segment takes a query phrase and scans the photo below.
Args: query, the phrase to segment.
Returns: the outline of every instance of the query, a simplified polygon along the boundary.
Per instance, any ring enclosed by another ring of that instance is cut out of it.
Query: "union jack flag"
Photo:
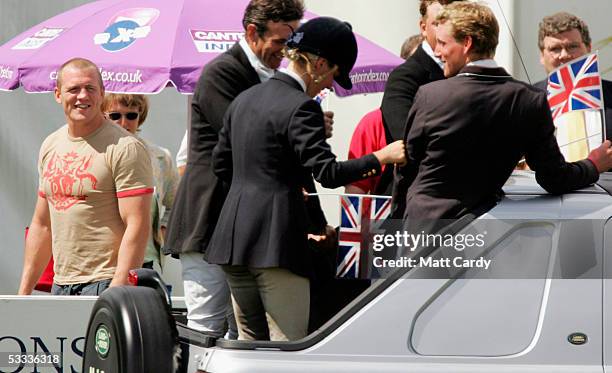
[[[371,237],[374,232],[389,215],[391,208],[391,197],[377,196],[375,197],[365,196],[341,196],[339,238],[339,249],[337,263],[336,276],[340,278],[368,278],[369,265],[360,265],[368,262],[368,258],[369,246],[372,241]]]
[[[563,65],[549,75],[547,88],[548,94],[548,100],[552,115],[555,120],[563,114],[570,111],[581,110],[603,110],[601,80],[598,68],[598,59],[596,53],[592,53]]]
[[[325,88],[319,92],[313,99],[318,103],[321,105],[324,100],[328,97],[331,91],[327,88]]]

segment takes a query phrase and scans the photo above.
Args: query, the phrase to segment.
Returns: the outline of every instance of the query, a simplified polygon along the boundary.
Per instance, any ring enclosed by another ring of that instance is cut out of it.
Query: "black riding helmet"
[[[339,76],[334,79],[340,86],[347,90],[352,88],[352,83],[349,77],[349,73],[355,64],[358,52],[357,43],[350,24],[331,17],[319,17],[310,20],[300,26],[292,35],[286,43],[287,47],[314,54],[327,59],[330,63],[338,66]]]

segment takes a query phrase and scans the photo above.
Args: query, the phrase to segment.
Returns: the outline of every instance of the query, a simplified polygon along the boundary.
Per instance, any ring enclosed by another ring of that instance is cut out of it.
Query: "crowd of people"
[[[211,336],[236,339],[285,341],[303,339],[350,299],[329,303],[335,284],[316,270],[316,249],[335,250],[335,230],[327,221],[317,198],[308,194],[316,191],[315,180],[327,187],[346,186],[346,192],[394,195],[392,217],[403,220],[405,229],[422,220],[453,219],[485,212],[499,200],[502,186],[522,158],[543,188],[556,195],[589,185],[612,166],[610,140],[590,152],[587,159],[567,163],[559,149],[543,83],[532,85],[516,80],[494,61],[499,34],[498,22],[489,7],[470,1],[420,0],[420,34],[408,39],[401,51],[406,61],[391,72],[380,107],[367,114],[356,127],[347,161],[337,161],[327,141],[333,130],[333,112],[324,112],[314,98],[322,89],[331,89],[333,81],[348,90],[352,85],[349,75],[357,57],[357,43],[350,24],[331,17],[318,17],[300,25],[304,12],[303,0],[251,0],[243,13],[244,38],[204,67],[194,92],[190,126],[177,160],[181,177],[167,150],[138,136],[149,111],[148,99],[140,94],[106,94],[99,70],[93,62],[78,57],[68,61],[58,70],[55,99],[63,108],[67,124],[50,135],[40,148],[38,197],[25,248],[25,259],[19,294],[29,294],[52,256],[55,273],[53,295],[98,295],[109,287],[127,284],[129,269],[144,267],[162,269],[164,255],[176,256],[181,262],[188,326]],[[537,40],[545,72],[591,51],[591,41],[587,25],[574,15],[563,12],[542,19]],[[612,94],[611,82],[603,81],[604,98]],[[612,107],[606,109],[607,125],[612,127]],[[287,68],[279,68],[284,57],[289,61]]]

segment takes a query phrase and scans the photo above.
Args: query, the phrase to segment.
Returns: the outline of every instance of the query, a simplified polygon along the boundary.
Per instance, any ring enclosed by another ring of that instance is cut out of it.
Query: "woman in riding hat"
[[[311,175],[325,187],[335,188],[380,172],[382,164],[404,162],[404,145],[400,140],[379,151],[354,160],[338,162],[326,141],[323,112],[313,97],[325,88],[331,88],[334,80],[347,90],[352,87],[349,75],[357,56],[357,44],[350,25],[333,18],[319,17],[304,23],[289,39],[285,53],[290,62],[286,70],[279,72],[267,82],[253,87],[237,97],[227,111],[218,144],[213,153],[214,170],[218,177],[232,184],[205,258],[208,262],[222,265],[232,292],[233,304],[239,331],[239,339],[274,340],[296,340],[306,336],[309,316],[309,274],[312,267],[307,242],[308,217],[302,189]]]

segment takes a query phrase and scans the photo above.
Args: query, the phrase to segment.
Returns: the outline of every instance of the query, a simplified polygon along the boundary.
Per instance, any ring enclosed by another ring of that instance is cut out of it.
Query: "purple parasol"
[[[108,92],[155,93],[172,84],[180,93],[192,93],[204,65],[229,48],[243,36],[242,16],[248,0],[232,0],[221,3],[217,0],[100,0],[71,10],[49,19],[20,34],[0,47],[0,90],[13,90],[21,86],[28,92],[48,92],[54,90],[56,70],[67,60],[74,57],[82,57],[92,60],[100,67],[106,88]],[[335,90],[339,96],[383,91],[389,72],[403,60],[363,37],[357,36],[359,51],[357,62],[350,75],[354,86],[349,92],[336,85]],[[306,18],[317,17],[311,13],[307,13]]]

